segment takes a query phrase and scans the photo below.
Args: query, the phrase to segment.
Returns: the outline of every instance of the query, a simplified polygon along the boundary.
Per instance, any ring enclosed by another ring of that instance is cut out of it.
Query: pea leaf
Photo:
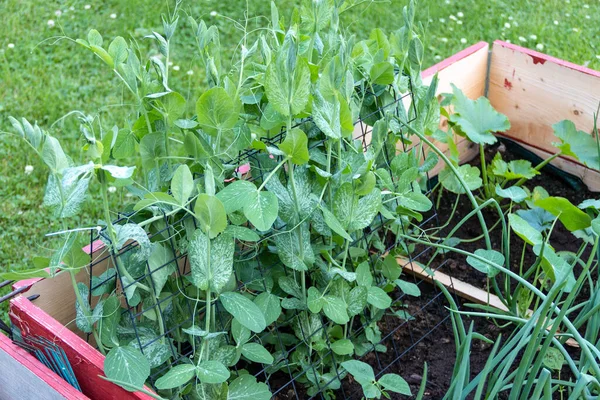
[[[331,101],[325,100],[319,91],[316,91],[314,96],[315,100],[313,103],[313,119],[316,126],[327,136],[335,140],[338,140],[352,132],[353,125],[352,123],[351,116],[345,113],[342,113],[342,107],[341,103],[346,101],[340,96],[336,95],[332,96]],[[342,118],[346,119],[342,122]]]
[[[359,286],[370,287],[373,283],[373,277],[371,273],[368,261],[361,262],[356,268],[356,281]]]
[[[384,61],[379,63],[374,64],[371,69],[370,74],[371,81],[376,84],[383,85],[387,85],[393,83],[394,79],[394,68],[392,64],[388,62]]]
[[[242,346],[241,353],[248,359],[253,362],[264,364],[272,364],[274,360],[273,356],[261,345],[257,343],[247,343]]]
[[[385,292],[384,290],[376,286],[369,286],[368,289],[368,294],[367,299],[368,303],[379,309],[385,310],[391,306],[392,300]]]
[[[233,128],[237,122],[239,114],[233,100],[229,96],[226,90],[221,87],[213,87],[204,93],[198,100],[196,104],[196,109],[198,122],[202,129],[211,135],[216,136],[219,131],[227,130]]]
[[[252,242],[256,242],[260,240],[260,236],[254,231],[248,228],[241,226],[232,225],[228,225],[225,232],[230,235],[236,239],[243,241]]]
[[[271,324],[277,320],[281,314],[281,308],[280,301],[278,297],[272,294],[267,292],[263,292],[258,295],[254,300],[254,302],[262,312],[265,318],[265,321],[267,326]]]
[[[471,191],[476,190],[482,186],[482,180],[480,177],[480,172],[479,168],[466,164],[457,167],[458,173],[465,182],[467,187]],[[450,168],[444,168],[439,174],[439,181],[445,189],[457,194],[462,194],[467,193],[456,176]]]
[[[287,64],[286,60],[278,59],[277,61],[271,62],[267,68],[264,85],[266,94],[270,104],[272,104],[276,111],[287,117],[295,115],[303,111],[307,104],[309,99],[310,89],[310,71],[307,60],[298,57],[293,71],[288,70]]]
[[[490,278],[492,278],[498,274],[501,271],[471,256],[467,256],[467,263],[479,271],[484,273]],[[500,253],[494,250],[478,249],[473,253],[480,257],[488,260],[500,266],[504,265],[505,257]]]
[[[196,370],[196,374],[201,383],[206,384],[219,384],[227,381],[230,375],[229,370],[221,362],[213,360],[207,360],[199,363]]]
[[[458,124],[471,141],[478,144],[494,144],[497,140],[493,133],[496,132],[503,132],[510,129],[510,122],[506,116],[497,112],[491,105],[488,99],[484,97],[474,100],[469,99],[462,91],[452,84],[453,92],[454,96],[452,102],[454,106],[454,114],[450,115],[450,120],[454,123]]]
[[[350,316],[354,316],[359,314],[363,311],[367,304],[368,293],[368,289],[364,286],[355,286],[350,292],[348,300],[348,312]]]
[[[321,293],[317,288],[312,286],[308,289],[307,296],[307,305],[310,311],[314,313],[319,313],[322,309],[325,302]]]
[[[503,198],[507,198],[516,203],[520,203],[527,198],[527,193],[520,187],[516,186],[512,186],[505,189],[501,187],[498,183],[495,188],[495,191],[497,195]]]
[[[215,196],[222,202],[227,214],[240,210],[248,203],[254,201],[258,194],[256,186],[251,182],[244,180],[236,180],[228,185]]]
[[[186,164],[183,164],[178,167],[171,181],[171,192],[173,197],[178,201],[180,205],[184,206],[193,191],[194,187],[193,177],[189,168]]]
[[[338,324],[345,324],[349,322],[349,317],[346,310],[347,307],[345,302],[340,298],[331,295],[323,296],[323,310],[325,314],[329,319]]]
[[[394,281],[397,287],[404,293],[411,296],[417,297],[421,295],[421,292],[418,286],[419,285],[414,284],[414,283],[398,279]]]
[[[342,367],[346,370],[353,376],[356,381],[362,385],[371,383],[375,381],[375,377],[374,372],[371,366],[361,361],[355,360],[349,360],[341,363]]]
[[[239,293],[229,292],[221,294],[219,298],[225,309],[241,324],[245,327],[256,333],[263,331],[266,327],[265,317],[259,307],[250,300]]]
[[[155,382],[155,387],[160,390],[170,389],[178,387],[183,385],[190,381],[196,374],[196,367],[191,364],[181,364],[170,368],[167,373],[160,378]]]
[[[208,236],[212,239],[225,230],[227,226],[227,218],[225,208],[219,199],[215,196],[211,196],[204,193],[198,196],[194,208],[194,212],[200,223],[201,227]]]
[[[266,384],[262,382],[258,382],[254,376],[248,374],[244,374],[235,379],[229,384],[229,388],[227,396],[227,400],[271,400],[271,394]]]
[[[261,191],[256,193],[256,196],[251,196],[246,200],[246,204],[244,207],[243,212],[247,219],[260,231],[266,231],[270,229],[277,218],[279,209],[277,197],[275,194],[269,191]]]
[[[347,339],[342,339],[334,342],[330,345],[332,350],[335,354],[342,355],[352,355],[354,351],[354,346],[351,340]]]
[[[197,229],[194,234],[189,244],[189,255],[192,281],[194,285],[202,290],[210,289],[212,291],[219,294],[228,282],[233,271],[233,259],[235,248],[234,241],[230,235],[222,234],[212,240],[200,229]]]
[[[406,381],[397,374],[384,374],[378,381],[379,384],[383,386],[386,390],[398,393],[408,396],[412,395],[410,387]]]
[[[549,197],[537,200],[534,204],[539,207],[549,212],[558,218],[569,231],[573,232],[578,230],[585,229],[591,226],[591,219],[589,215],[571,203],[568,199],[561,197]]]
[[[128,346],[116,347],[109,351],[104,361],[104,370],[106,377],[112,380],[122,382],[129,386],[124,388],[131,391],[143,387],[146,380],[150,374],[150,364],[144,355],[138,350]]]
[[[161,243],[153,243],[153,250],[148,260],[148,264],[150,268],[154,291],[156,297],[159,297],[168,279],[176,270],[175,256],[169,247],[164,245]]]
[[[279,145],[279,149],[295,164],[300,165],[304,164],[309,161],[308,140],[306,135],[300,128],[293,128],[291,131],[287,132],[284,141]]]
[[[338,220],[332,212],[328,210],[326,206],[322,204],[320,207],[323,213],[324,220],[328,227],[342,237],[347,240],[352,241],[352,237],[346,232]]]
[[[559,148],[564,155],[571,156],[576,158],[587,166],[596,170],[600,169],[600,161],[598,151],[598,146],[595,139],[589,134],[585,132],[577,130],[575,125],[572,121],[564,120],[553,125],[554,133],[561,141],[558,143],[553,143],[553,145]]]

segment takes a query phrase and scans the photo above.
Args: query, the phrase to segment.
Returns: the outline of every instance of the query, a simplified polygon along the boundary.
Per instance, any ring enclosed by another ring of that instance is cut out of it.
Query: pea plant
[[[99,31],[90,30],[87,38],[74,41],[99,58],[119,78],[131,105],[129,118],[108,129],[101,119],[76,113],[84,141],[82,162],[77,163],[65,154],[57,138],[26,120],[10,119],[16,131],[50,168],[44,203],[62,220],[78,214],[92,184],[99,186],[104,216],[97,229],[112,265],[88,284],[76,283],[75,274],[89,264],[89,256],[82,251],[85,227],[63,230],[64,243],[50,259],[38,258],[33,270],[17,274],[21,277],[70,273],[77,298],[76,323],[79,330],[92,335],[99,351],[105,354],[105,378],[131,391],[142,391],[154,397],[214,399],[270,399],[270,388],[250,373],[258,368],[267,376],[291,369],[310,395],[338,390],[347,372],[363,385],[365,398],[379,398],[390,391],[410,395],[410,388],[400,376],[388,373],[376,380],[373,370],[352,359],[373,351],[385,352],[378,320],[403,308],[397,294],[420,295],[418,287],[402,278],[396,257],[408,255],[412,246],[403,239],[433,206],[427,195],[427,172],[438,163],[435,153],[422,157],[423,145],[401,152],[408,144],[406,128],[432,130],[439,118],[434,85],[429,89],[419,80],[423,50],[412,2],[403,10],[403,26],[389,36],[375,28],[365,41],[343,34],[338,16],[352,7],[344,2],[312,1],[292,13],[286,22],[273,2],[269,26],[244,34],[237,59],[230,71],[223,68],[218,28],[188,17],[186,21],[194,35],[200,62],[205,66],[206,89],[198,99],[190,99],[175,91],[169,77],[172,38],[180,24],[178,4],[173,13],[163,17],[163,33],[154,32],[146,38],[158,49],[158,56],[145,56],[137,43],[117,37],[107,45]],[[107,196],[109,186],[125,187],[134,202],[125,207],[123,216],[114,222]],[[151,383],[155,392],[143,387]]]

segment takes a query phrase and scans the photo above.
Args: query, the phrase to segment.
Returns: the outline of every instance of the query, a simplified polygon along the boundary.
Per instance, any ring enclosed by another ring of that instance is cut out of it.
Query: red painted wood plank
[[[83,392],[91,399],[105,400],[114,399],[152,399],[143,393],[131,393],[116,385],[101,379],[98,375],[104,375],[103,370],[104,356],[85,341],[41,310],[23,296],[18,296],[11,301],[9,315],[14,325],[19,328],[24,336],[33,335],[44,337],[60,346],[64,351],[72,366]]]
[[[430,67],[422,71],[421,75],[423,78],[431,76],[458,61],[463,59],[484,47],[488,45],[488,42],[481,41],[453,55]]]
[[[13,344],[9,338],[0,333],[0,350],[12,357],[15,361],[34,374],[58,394],[69,400],[84,400],[89,398],[71,386],[55,373],[49,369],[28,352],[18,346]],[[3,366],[4,369],[9,366]]]
[[[571,69],[596,77],[600,77],[600,72],[583,66],[550,56],[536,51],[499,40],[495,40],[493,44],[527,54],[532,58],[534,64],[546,64],[544,63],[549,62]]]

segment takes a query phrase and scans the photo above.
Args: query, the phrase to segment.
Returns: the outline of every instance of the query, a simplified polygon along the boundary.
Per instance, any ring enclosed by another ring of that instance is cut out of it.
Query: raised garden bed
[[[600,92],[600,73],[567,63],[539,53],[497,41],[489,53],[489,44],[481,42],[422,72],[425,81],[437,73],[439,80],[437,94],[451,92],[451,84],[457,85],[471,100],[486,95],[494,107],[508,116],[512,127],[504,135],[544,158],[553,153],[551,124],[563,119],[573,120],[580,131],[591,132],[593,128],[593,114],[597,107],[597,101],[592,94]],[[435,269],[442,268],[432,276],[421,267],[432,256],[430,248],[413,256],[397,259],[404,273],[412,273],[424,296],[416,300],[402,298],[414,320],[404,321],[396,317],[387,316],[378,323],[381,333],[381,343],[387,348],[387,353],[369,352],[360,358],[375,369],[376,377],[390,372],[399,373],[408,378],[414,392],[418,389],[420,376],[415,369],[422,361],[427,361],[427,352],[411,353],[415,349],[429,348],[433,344],[441,351],[440,341],[451,349],[444,358],[447,362],[434,362],[426,392],[430,398],[438,398],[446,391],[448,375],[440,370],[452,367],[454,350],[447,322],[449,315],[443,307],[445,301],[441,293],[428,285],[425,281],[437,280],[459,295],[475,302],[486,303],[502,308],[502,304],[493,298],[488,298],[483,286],[467,272],[460,276],[455,274],[455,259],[437,264]],[[75,316],[75,297],[68,274],[60,274],[53,278],[18,282],[14,286],[14,290],[27,287],[26,296],[40,295],[34,302],[21,295],[11,301],[10,317],[13,323],[26,335],[38,335],[48,338],[63,348],[71,361],[84,393],[92,399],[117,398],[150,398],[142,393],[131,393],[102,379],[104,358],[88,341],[89,335],[73,332]],[[561,157],[554,160],[552,164],[564,171],[579,177],[591,191],[600,190],[600,174],[570,158]],[[276,398],[285,399],[311,397],[293,383],[303,378],[290,372],[289,376],[271,376],[269,385]],[[359,385],[344,380],[340,389],[333,389],[327,384],[313,396],[320,397],[333,391],[339,398],[360,398]],[[109,257],[100,246],[88,249],[94,269],[92,274],[99,277],[109,266]],[[478,148],[464,138],[456,141],[461,155],[461,162],[470,162],[478,153]],[[82,270],[77,276],[77,281],[87,284],[90,280],[89,271]],[[446,208],[442,208],[429,217],[444,221]],[[181,257],[177,270],[185,274],[187,268],[185,257]],[[472,365],[479,366],[486,361],[483,356]],[[440,163],[432,172],[433,176],[444,166]],[[361,328],[357,326],[356,334],[361,334]],[[257,377],[267,378],[266,372]],[[362,134],[369,133],[361,126]],[[441,204],[448,204],[447,198]]]

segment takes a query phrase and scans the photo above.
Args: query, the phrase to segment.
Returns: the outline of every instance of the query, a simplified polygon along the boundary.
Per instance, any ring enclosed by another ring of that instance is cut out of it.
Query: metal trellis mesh
[[[157,281],[154,277],[168,270],[171,278],[156,301],[140,301],[133,296],[122,296],[119,336],[130,338],[131,344],[152,357],[171,361],[153,369],[150,379],[151,385],[170,368],[192,358],[195,348],[182,338],[181,329],[203,320],[205,306],[195,298],[193,285],[188,278],[189,266],[187,253],[179,251],[176,240],[182,238],[186,229],[196,229],[195,221],[189,214],[163,215],[161,227],[148,233],[150,240],[163,242],[169,256],[158,266],[146,261],[140,266],[133,282],[125,279],[110,268],[118,259],[129,266],[139,248],[137,241],[125,245],[118,254],[113,254],[108,246],[92,253],[90,263],[89,302],[94,305],[105,287],[116,284],[117,290],[126,293],[141,282],[147,283],[154,292]],[[342,358],[331,349],[331,335],[321,314],[311,314],[310,320],[297,310],[288,310],[254,339],[270,349],[275,359],[272,365],[260,365],[239,360],[231,369],[233,375],[243,368],[267,384],[274,397],[283,399],[328,398],[362,399],[362,391],[340,383],[345,376],[340,365]],[[364,335],[369,337],[369,346],[359,349],[357,358],[369,363],[375,371],[377,377],[393,371],[405,355],[449,318],[448,312],[424,331],[422,323],[416,331],[412,325],[426,309],[444,310],[444,296],[434,286],[409,312],[403,308],[400,312],[375,319],[365,311],[350,324],[346,338],[352,339]],[[236,240],[236,253],[234,264],[235,281],[239,291],[268,291],[273,285],[271,272],[275,270],[288,276],[294,273],[283,265],[277,256],[267,251],[258,254],[256,249]],[[384,247],[372,252],[368,258],[372,274],[376,277],[375,262],[398,246],[403,246],[404,259],[403,270],[411,269],[414,262],[424,262],[434,254],[431,247],[409,245],[396,238],[388,242],[383,238]],[[413,93],[409,91],[401,95],[393,94],[393,101],[358,119],[355,123],[354,139],[362,141],[364,150],[368,148],[372,130],[364,121],[376,114],[390,109],[397,113],[399,102],[409,103],[413,110],[412,119],[416,118]],[[248,150],[240,154],[233,164],[238,166],[251,163],[253,175],[243,178],[263,182],[262,171],[270,171],[270,164],[278,161],[257,150]],[[353,245],[362,242],[368,247],[368,237],[385,235],[385,219],[380,213],[371,226],[366,228]],[[308,364],[293,358],[295,351],[304,346],[313,346],[316,337],[325,345]],[[230,322],[224,309],[216,302],[213,316],[216,329],[226,332]],[[400,140],[394,150],[384,146],[383,156],[388,169],[395,151],[411,151],[410,141]],[[440,226],[435,205],[417,225],[421,229]],[[105,231],[93,232],[90,237],[92,251],[100,239],[106,243],[111,242]],[[394,305],[402,306],[408,296],[396,289],[389,293]],[[285,130],[272,138],[263,140],[267,146],[275,146],[285,138]],[[318,129],[309,118],[296,123],[307,131]],[[123,214],[113,224],[118,225],[130,221],[131,214]],[[219,345],[231,345],[229,335],[221,335]],[[424,281],[411,275],[414,283],[421,286]],[[326,372],[322,369],[326,361],[333,368]],[[427,175],[427,195],[431,195],[431,186]],[[401,331],[404,338],[401,345],[397,339]],[[403,234],[409,234],[408,228],[402,223]],[[312,141],[311,150],[321,142]],[[88,342],[95,340],[88,334]]]

